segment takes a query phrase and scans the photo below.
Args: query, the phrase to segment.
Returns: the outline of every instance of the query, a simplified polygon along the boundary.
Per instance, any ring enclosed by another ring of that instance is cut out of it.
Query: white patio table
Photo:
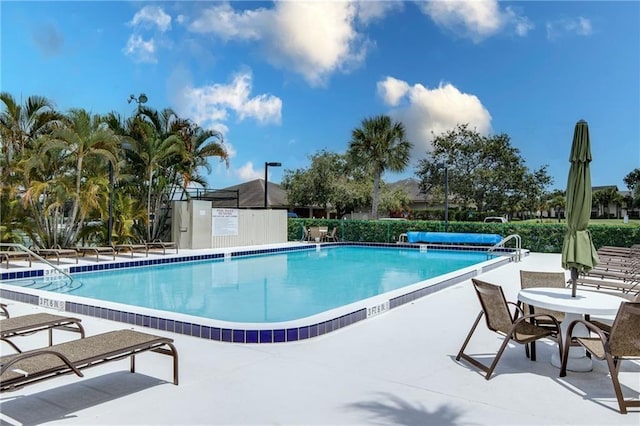
[[[583,315],[615,315],[621,303],[627,300],[626,299],[613,295],[596,291],[577,290],[576,297],[571,297],[571,288],[549,288],[539,287],[520,290],[518,297],[519,301],[533,306],[558,311],[565,312],[565,317],[561,324],[562,340],[565,341],[569,324],[574,320],[583,319]],[[569,350],[569,356],[567,364],[567,369],[578,372],[592,371],[593,366],[591,358],[587,357],[584,348],[577,346],[572,346]],[[572,332],[573,336],[588,336],[588,330],[583,325],[577,325]],[[560,368],[561,362],[558,352],[554,351],[551,360],[552,365]]]

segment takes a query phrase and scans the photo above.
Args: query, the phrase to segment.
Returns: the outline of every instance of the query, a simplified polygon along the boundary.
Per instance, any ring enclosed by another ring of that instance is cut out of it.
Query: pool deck
[[[153,424],[210,425],[298,425],[302,424],[335,425],[402,424],[409,425],[558,425],[563,424],[600,425],[640,425],[640,409],[631,409],[628,415],[620,415],[605,362],[595,360],[592,373],[570,373],[564,378],[558,378],[558,370],[548,362],[553,349],[552,342],[538,343],[538,361],[532,362],[525,357],[523,346],[509,345],[489,382],[471,365],[455,361],[455,357],[479,310],[479,302],[468,280],[388,312],[322,336],[298,342],[267,344],[240,344],[212,341],[155,330],[152,333],[173,337],[180,356],[180,385],[172,385],[170,359],[152,353],[140,355],[136,364],[138,373],[129,374],[128,361],[124,360],[85,370],[85,377],[65,376],[0,395],[0,424],[131,425]],[[519,287],[519,270],[561,271],[559,254],[532,254],[521,261],[484,273],[480,278],[503,286],[507,299],[515,301]],[[468,347],[468,352],[493,357],[502,339],[481,326]],[[625,361],[622,365],[621,379],[623,394],[638,397],[640,389],[640,361]],[[126,327],[144,331],[150,330],[78,314],[82,320],[88,335]],[[12,316],[36,312],[57,312],[5,299]],[[47,332],[17,339],[23,349],[47,345]],[[76,336],[59,331],[54,337],[57,342]]]

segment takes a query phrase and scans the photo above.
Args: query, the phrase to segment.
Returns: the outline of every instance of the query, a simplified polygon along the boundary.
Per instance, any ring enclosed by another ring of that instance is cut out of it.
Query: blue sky
[[[507,133],[531,170],[546,164],[554,180],[553,188],[564,188],[569,167],[568,157],[575,123],[581,118],[589,122],[592,145],[592,181],[594,185],[616,184],[624,191],[623,176],[640,166],[640,1],[507,2],[485,1],[461,2],[431,1],[226,2],[206,1],[120,2],[108,1],[1,1],[1,88],[20,100],[34,94],[49,97],[61,111],[78,106],[99,114],[114,111],[130,116],[136,105],[126,103],[130,95],[147,94],[149,107],[170,108],[204,126],[221,130],[232,159],[228,169],[214,160],[208,186],[219,188],[264,176],[264,161],[283,163],[282,168],[270,168],[270,180],[279,182],[284,170],[309,166],[308,156],[322,149],[344,153],[352,131],[366,117],[386,113],[403,122],[414,148],[411,167],[404,174],[384,176],[387,182],[414,175],[415,163],[429,150],[431,136],[465,122],[485,134]]]

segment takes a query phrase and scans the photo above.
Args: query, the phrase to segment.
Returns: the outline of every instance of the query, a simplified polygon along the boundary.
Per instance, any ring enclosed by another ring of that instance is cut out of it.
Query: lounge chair
[[[562,356],[562,342],[559,322],[553,317],[545,314],[524,315],[519,317],[523,313],[520,307],[511,302],[507,302],[501,287],[475,279],[471,279],[481,304],[482,308],[456,357],[457,362],[462,358],[486,373],[485,379],[489,380],[496,366],[509,342],[524,344],[528,355],[528,344],[539,339],[556,336],[560,353]],[[464,352],[474,332],[483,316],[485,316],[487,328],[505,337],[491,365],[487,366]],[[547,327],[542,327],[532,324],[529,320],[537,320],[543,318],[550,320],[555,326],[554,331]],[[509,309],[509,304],[515,307],[516,312],[512,315]]]
[[[173,383],[178,386],[178,354],[172,339],[153,335],[131,330],[120,330],[104,333],[43,348],[0,357],[0,392],[16,390],[27,385],[63,375],[73,373],[80,377],[84,377],[81,370],[113,361],[130,357],[130,371],[135,373],[135,359],[136,355],[149,351],[171,356],[173,360]]]
[[[4,316],[6,318],[10,318],[10,315],[7,309],[7,305],[3,303],[0,303],[0,316]]]
[[[77,265],[78,263],[78,251],[74,249],[52,248],[31,248],[31,251],[45,259],[51,258],[52,257],[56,258],[58,266],[60,263],[60,258],[74,258]]]
[[[148,257],[148,246],[145,244],[118,244],[113,246],[117,254],[119,254],[122,252],[129,252],[131,257],[133,258],[135,252],[144,252],[146,257]]]
[[[158,240],[154,240],[154,241],[150,243],[146,243],[147,250],[162,250],[162,254],[166,254],[166,249],[171,249],[175,248],[176,252],[177,255],[178,251],[178,247],[176,243],[174,242],[167,242]]]
[[[0,263],[1,265],[3,258],[5,262],[7,270],[9,267],[9,261],[13,259],[17,259],[21,260],[25,259],[28,261],[29,267],[31,267],[32,257],[30,253],[22,251],[8,250],[0,251]]]
[[[48,330],[49,338],[49,346],[53,345],[53,329],[55,329],[79,333],[81,338],[85,336],[85,332],[80,319],[71,317],[62,316],[46,313],[32,314],[14,317],[0,320],[0,340],[5,341],[18,352],[22,352],[15,343],[10,340],[12,338],[32,334],[39,331]]]
[[[96,254],[96,261],[99,262],[101,254],[108,254],[112,256],[115,261],[116,250],[112,247],[102,246],[93,246],[95,247],[87,246],[77,247],[76,246],[75,250],[82,254],[83,258],[86,254]]]
[[[619,291],[625,293],[632,293],[640,290],[640,277],[634,278],[632,281],[630,277],[626,281],[615,279],[608,279],[593,277],[578,276],[577,280],[577,284],[581,286],[594,288],[598,290],[601,289]]]
[[[619,380],[620,367],[623,359],[635,359],[640,358],[640,302],[623,302],[620,307],[609,334],[605,332],[590,322],[583,320],[572,321],[567,330],[566,347],[573,342],[580,344],[597,359],[606,360],[610,373],[615,394],[622,414],[627,414],[627,407],[640,407],[640,399],[624,399]],[[584,325],[592,333],[587,337],[572,337],[573,328],[579,324]],[[563,353],[560,377],[566,376],[568,352]],[[636,381],[636,385],[640,382]]]

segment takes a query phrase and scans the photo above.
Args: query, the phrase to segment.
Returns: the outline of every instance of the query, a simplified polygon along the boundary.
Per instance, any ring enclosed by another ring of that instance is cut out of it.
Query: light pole
[[[440,163],[437,165],[441,168],[444,168],[444,191],[445,195],[444,202],[444,212],[445,228],[445,232],[448,232],[448,221],[449,223],[448,213],[448,169],[445,163]]]
[[[153,218],[150,210],[151,208],[151,194],[152,176],[149,176],[148,188],[147,199],[147,213],[148,217],[147,236],[147,241],[150,241],[151,237],[152,229],[152,224]],[[128,103],[135,102],[138,104],[137,108],[136,117],[139,117],[141,104],[148,102],[148,98],[145,93],[141,93],[137,98],[135,95],[131,94],[128,99]]]
[[[264,209],[267,209],[268,205],[268,167],[280,167],[282,164],[279,162],[265,162],[265,180],[264,201]]]
[[[107,237],[109,247],[112,245],[112,239],[113,217],[113,165],[111,161],[108,162],[109,186],[109,191],[108,214],[108,232]]]

